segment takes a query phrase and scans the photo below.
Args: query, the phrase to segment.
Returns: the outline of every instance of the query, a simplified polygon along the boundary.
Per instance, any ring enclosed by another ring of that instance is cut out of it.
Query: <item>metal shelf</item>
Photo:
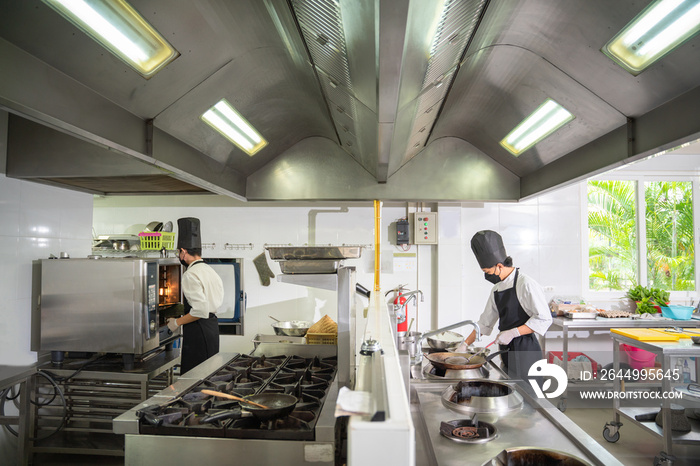
[[[637,421],[635,418],[636,415],[650,413],[650,408],[639,408],[623,407],[619,409],[619,413],[643,428],[648,431],[661,437],[664,437],[664,429],[656,424],[655,421]],[[674,444],[694,444],[700,442],[700,421],[689,418],[692,430],[687,433],[672,433],[672,440]]]
[[[338,287],[338,278],[337,274],[282,274],[277,276],[277,281],[280,282],[299,285],[333,291],[337,291]]]

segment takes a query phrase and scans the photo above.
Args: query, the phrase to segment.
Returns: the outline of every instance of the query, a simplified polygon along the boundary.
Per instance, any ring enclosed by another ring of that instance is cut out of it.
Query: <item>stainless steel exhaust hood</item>
[[[695,114],[700,105],[700,63],[697,59],[700,37],[694,37],[635,77],[625,72],[599,49],[646,6],[638,2],[519,0],[500,2],[485,0],[353,0],[258,0],[170,2],[166,0],[131,0],[132,4],[181,54],[147,81],[39,0],[5,3],[0,20],[0,65],[5,72],[0,75],[0,109],[9,112],[6,175],[109,195],[212,192],[244,200],[337,200],[516,201],[700,137],[700,123]],[[546,98],[555,98],[577,118],[516,159],[497,142]],[[270,143],[250,158],[201,121],[200,114],[225,97]]]

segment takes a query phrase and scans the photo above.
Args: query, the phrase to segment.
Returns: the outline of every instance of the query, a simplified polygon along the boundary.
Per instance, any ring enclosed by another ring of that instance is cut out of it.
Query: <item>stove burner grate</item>
[[[462,419],[442,422],[440,426],[440,431],[441,435],[456,442],[465,443],[485,443],[498,437],[496,427],[492,424],[477,420],[475,419]]]

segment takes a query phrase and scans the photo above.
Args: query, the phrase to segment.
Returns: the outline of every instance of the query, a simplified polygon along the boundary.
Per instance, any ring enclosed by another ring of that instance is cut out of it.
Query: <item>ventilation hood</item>
[[[7,113],[7,176],[107,195],[182,193],[215,193],[247,201],[280,200],[517,201],[700,138],[700,87],[699,36],[694,37],[635,77],[599,51],[611,37],[647,6],[637,1],[466,0],[264,0],[208,1],[130,0],[131,4],[181,55],[147,80],[39,0],[3,3],[0,28],[0,110]],[[517,158],[509,154],[498,142],[547,98],[555,99],[576,118]],[[225,97],[269,143],[250,157],[201,120],[201,114]]]

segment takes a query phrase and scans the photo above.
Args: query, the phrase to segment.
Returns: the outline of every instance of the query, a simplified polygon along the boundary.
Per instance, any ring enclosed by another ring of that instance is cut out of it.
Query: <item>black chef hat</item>
[[[507,259],[507,254],[501,237],[497,232],[490,230],[483,230],[476,233],[471,240],[471,247],[481,269],[490,268],[499,263],[503,263]]]
[[[201,249],[202,245],[201,240],[200,222],[198,218],[187,217],[189,218],[181,218],[177,220],[178,226],[178,236],[177,249],[183,248],[184,249]]]

